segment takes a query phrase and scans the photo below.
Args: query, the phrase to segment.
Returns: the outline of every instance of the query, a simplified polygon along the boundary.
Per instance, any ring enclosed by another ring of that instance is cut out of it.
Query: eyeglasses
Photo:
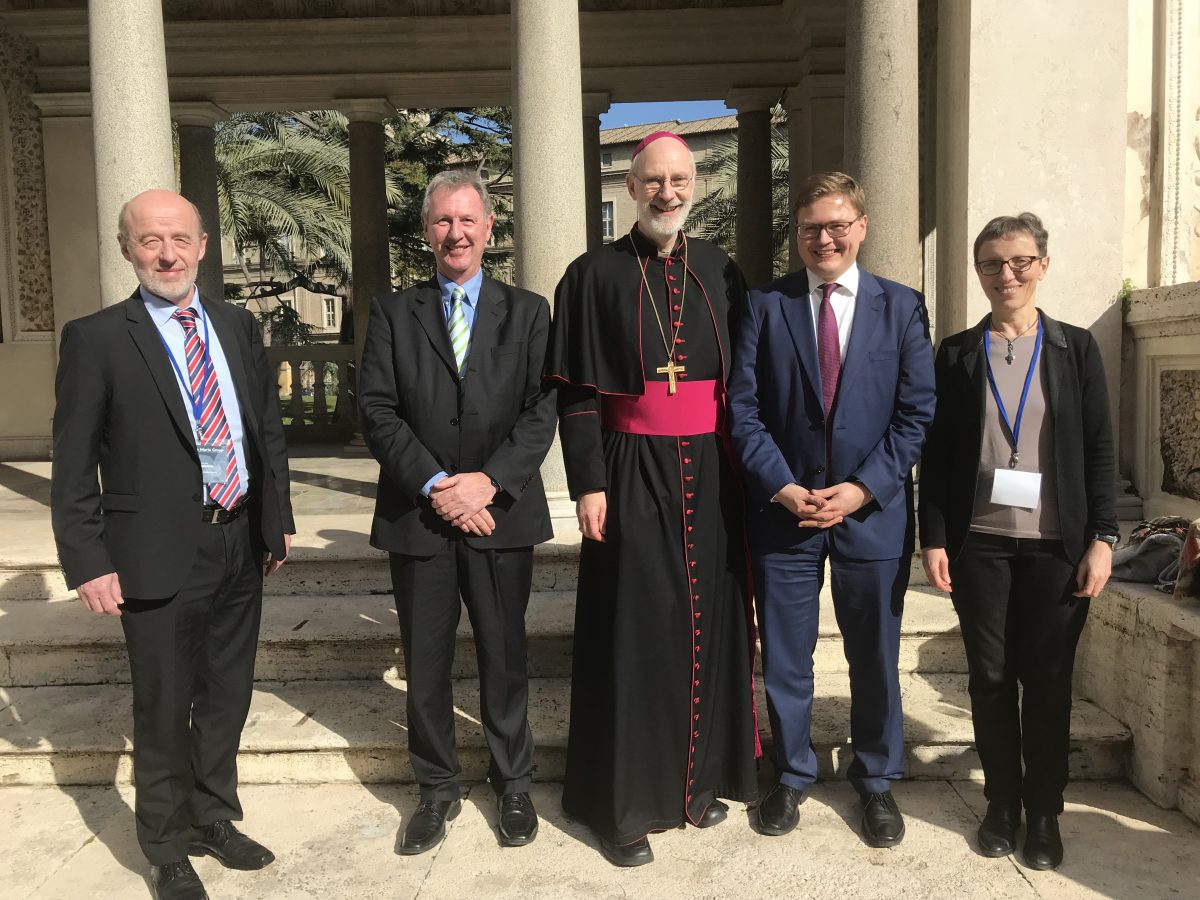
[[[674,191],[681,191],[687,188],[692,181],[694,176],[690,175],[675,175],[667,179],[656,177],[645,179],[633,174],[634,178],[642,184],[647,193],[653,195],[661,192],[665,184],[669,184]]]
[[[1013,273],[1023,272],[1027,270],[1036,262],[1043,258],[1039,256],[1016,256],[1005,260],[995,259],[984,260],[976,262],[975,267],[980,274],[988,276],[995,276],[1000,274],[1006,264]]]
[[[861,219],[861,215],[851,221],[845,222],[833,222],[817,224],[806,224],[797,226],[797,234],[805,240],[813,240],[818,238],[823,230],[831,237],[836,238],[845,237],[849,232],[851,226]]]

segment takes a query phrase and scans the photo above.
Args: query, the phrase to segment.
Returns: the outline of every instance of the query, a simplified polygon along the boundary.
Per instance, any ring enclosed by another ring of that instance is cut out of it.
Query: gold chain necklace
[[[654,313],[667,358],[667,364],[656,369],[657,374],[666,374],[668,378],[668,395],[675,395],[677,388],[677,375],[686,372],[686,367],[678,364],[675,360],[676,346],[682,322],[686,293],[688,269],[688,249],[686,237],[683,237],[683,281],[678,314],[674,322],[670,340],[664,327],[646,274],[650,256],[643,261],[638,253],[635,244],[635,253],[639,260],[642,279],[648,297]],[[670,295],[668,291],[667,298],[667,306],[670,307]]]

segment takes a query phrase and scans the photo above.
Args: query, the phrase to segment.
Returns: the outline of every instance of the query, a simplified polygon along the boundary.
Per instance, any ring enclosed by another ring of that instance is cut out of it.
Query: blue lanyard
[[[193,413],[199,442],[200,425],[203,409],[203,396],[198,402],[191,388],[190,380],[184,374],[165,339],[159,329],[158,334],[169,359],[187,393],[193,409]],[[203,350],[204,356],[203,371],[207,372],[213,368],[209,349],[209,332],[207,316],[201,304],[196,304],[204,325],[204,333]],[[186,336],[185,338],[185,356],[186,354]]]
[[[1042,341],[1042,329],[1039,317],[1033,352],[1025,380],[1017,411],[1015,422],[1011,422],[1000,394],[993,372],[990,356],[990,331],[984,332],[985,356],[989,383],[1000,414],[1011,439],[1012,449],[1009,464],[1010,469],[1015,468],[1019,460],[1018,446],[1020,429],[1027,398],[1035,371]]]

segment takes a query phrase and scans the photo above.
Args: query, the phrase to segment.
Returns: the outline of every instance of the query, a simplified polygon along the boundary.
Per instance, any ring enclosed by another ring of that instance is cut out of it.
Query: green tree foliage
[[[736,133],[712,145],[700,171],[702,175],[716,176],[719,185],[711,194],[696,201],[690,217],[689,231],[719,245],[736,258],[737,180],[738,151]],[[786,114],[778,104],[772,112],[771,146],[772,244],[773,269],[776,277],[787,272],[789,228],[788,200],[789,161]]]
[[[352,283],[350,216],[349,133],[347,119],[337,111],[237,113],[216,127],[218,194],[222,231],[233,243],[244,274],[245,285],[227,285],[226,295],[237,303],[277,296],[298,287],[320,294],[343,295]],[[511,115],[504,107],[463,110],[403,110],[384,121],[386,162],[385,183],[393,284],[400,289],[429,274],[433,261],[420,227],[420,207],[426,185],[435,173],[453,165],[472,165],[486,171],[491,186],[511,176]],[[490,252],[485,264],[492,270],[505,264],[511,224],[509,195],[494,195],[497,212],[496,243],[501,249]],[[257,251],[256,272],[245,263],[247,251]],[[295,331],[281,321],[280,332]]]
[[[466,110],[440,109],[406,110],[386,121],[388,177],[395,177],[401,197],[398,203],[389,204],[389,234],[394,284],[401,289],[429,276],[433,266],[433,258],[424,240],[420,222],[421,203],[427,183],[438,172],[453,166],[472,166],[485,173],[497,217],[494,233],[495,248],[485,256],[485,266],[492,275],[506,266],[512,227],[510,182],[512,161],[511,148],[511,111],[502,107],[485,107]]]

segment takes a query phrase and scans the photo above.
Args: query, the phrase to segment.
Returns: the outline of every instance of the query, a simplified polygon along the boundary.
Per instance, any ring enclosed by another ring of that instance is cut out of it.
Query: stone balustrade
[[[348,441],[355,431],[356,418],[353,385],[354,346],[347,344],[313,344],[300,346],[278,345],[267,347],[268,362],[278,371],[281,408],[288,443],[338,443]],[[306,402],[311,396],[311,407]]]

